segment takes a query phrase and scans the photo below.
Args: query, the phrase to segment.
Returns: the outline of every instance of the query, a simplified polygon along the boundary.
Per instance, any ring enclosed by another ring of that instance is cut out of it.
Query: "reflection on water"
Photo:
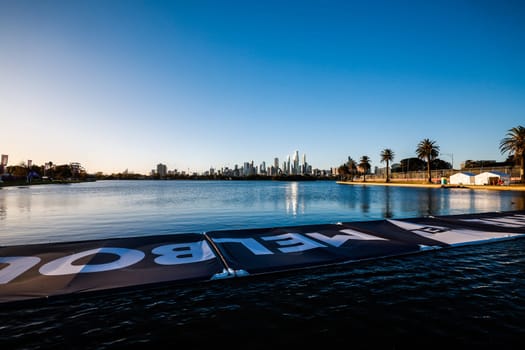
[[[0,191],[0,221],[5,219],[7,211],[6,210],[6,201],[5,196],[2,196]]]
[[[26,192],[30,192],[30,187],[21,187],[17,188],[2,189],[0,192],[0,220],[4,220],[7,218],[8,212],[13,215],[29,218],[30,217],[32,196]],[[21,193],[15,193],[21,190]],[[10,195],[8,195],[8,191]]]
[[[291,182],[286,185],[285,200],[286,213],[294,216],[298,216],[298,207],[300,210],[299,214],[304,214],[305,208],[303,199],[300,203],[300,209],[299,206],[299,182]]]
[[[31,205],[32,197],[33,197],[30,193],[26,193],[25,195],[18,196],[17,199],[17,208],[20,215],[25,215],[29,218],[31,211]],[[32,190],[28,187],[21,187],[17,189],[20,191],[26,192],[30,192]]]
[[[449,197],[449,206],[455,208],[471,208],[478,212],[483,212],[490,211],[495,207],[499,208],[512,206],[514,200],[518,200],[523,199],[523,196],[507,196],[506,193],[501,193],[501,195],[495,196],[493,192],[488,190],[480,190],[450,189],[454,195]]]
[[[398,348],[416,343],[427,345],[429,339],[472,348],[523,348],[523,331],[525,282],[523,278],[525,239],[484,245],[438,250],[405,257],[370,261],[257,279],[227,279],[217,284],[194,285],[81,296],[10,307],[0,310],[0,340],[3,349],[54,349],[58,344],[65,348],[81,348],[144,347],[144,343],[154,348],[184,342],[214,347],[222,342],[230,346],[232,338],[242,334],[252,340],[250,347],[259,349],[285,344],[310,345],[315,341],[331,346],[348,347],[348,340],[373,347]],[[4,245],[106,238],[110,237],[295,225],[496,211],[525,210],[525,192],[339,185],[332,182],[216,181],[100,181],[73,186],[49,185],[22,189],[12,188],[0,190],[0,245]]]
[[[384,189],[385,204],[384,208],[383,215],[385,218],[392,218],[393,215],[392,210],[393,207],[391,201],[392,203],[391,194],[391,187],[389,186],[385,186]]]
[[[392,214],[399,210],[391,210],[392,206],[396,206],[400,205],[400,212],[415,212],[417,216],[439,215],[512,210],[521,210],[525,208],[524,203],[524,192],[479,190],[461,189],[448,189],[416,188],[412,189],[400,188],[393,188],[385,187],[385,217],[389,217],[387,211]]]
[[[420,208],[418,216],[425,216],[432,215],[435,211],[435,209],[441,207],[441,192],[434,193],[433,189],[429,188],[425,188],[421,193],[420,203],[426,203],[426,205],[418,207]]]
[[[438,189],[359,185],[340,185],[332,181],[302,182],[258,181],[99,181],[81,184],[33,186],[24,189],[14,188],[5,188],[0,191],[0,239],[3,244],[17,244],[116,237],[219,230],[301,225],[426,216],[525,209],[525,192],[458,189]]]
[[[361,195],[361,199],[360,204],[361,202],[361,208],[363,212],[364,213],[368,213],[370,208],[370,189],[368,186],[364,186]]]

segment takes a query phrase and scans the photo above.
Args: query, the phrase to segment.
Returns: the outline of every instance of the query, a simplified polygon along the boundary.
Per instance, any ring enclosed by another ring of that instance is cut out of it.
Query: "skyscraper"
[[[165,164],[159,163],[157,166],[157,173],[161,178],[166,177],[167,173],[167,166]]]
[[[299,174],[299,154],[298,150],[296,150],[293,157],[293,163],[292,174],[295,175]]]
[[[0,175],[3,174],[8,163],[8,155],[4,154],[1,155],[0,166]]]

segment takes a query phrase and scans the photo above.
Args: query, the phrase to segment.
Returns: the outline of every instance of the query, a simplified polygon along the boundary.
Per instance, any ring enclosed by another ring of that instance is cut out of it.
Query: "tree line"
[[[431,169],[452,169],[452,164],[439,159],[440,146],[433,139],[425,138],[419,142],[416,148],[415,153],[417,157],[407,158],[400,161],[401,166],[396,169],[390,169],[390,165],[393,161],[396,153],[390,148],[383,149],[380,154],[380,159],[381,163],[386,163],[386,182],[390,182],[390,178],[391,172],[400,171],[414,171],[427,170],[427,183],[432,183],[431,173]],[[525,183],[525,127],[519,125],[508,130],[505,136],[500,142],[499,149],[502,154],[508,153],[509,156],[508,161],[512,160],[512,163],[520,166],[520,183]],[[363,181],[366,181],[366,175],[370,173],[371,165],[369,156],[363,155],[357,162],[349,156],[347,161],[338,167],[338,174],[341,178],[353,180],[356,175],[363,176]]]
[[[35,179],[43,180],[47,179],[52,180],[85,180],[89,177],[84,168],[77,163],[64,164],[58,165],[49,162],[46,166],[32,165],[28,167],[24,164],[5,167],[6,174],[0,174],[2,181],[7,181],[26,180],[30,182]]]

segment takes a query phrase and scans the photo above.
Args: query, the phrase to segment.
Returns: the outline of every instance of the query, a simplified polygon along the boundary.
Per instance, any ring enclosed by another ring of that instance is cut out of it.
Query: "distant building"
[[[490,171],[488,172],[484,172],[475,176],[475,185],[510,185],[510,175],[508,174],[496,171]]]
[[[69,165],[71,170],[72,176],[73,178],[77,178],[81,176],[83,174],[85,174],[85,170],[81,165],[79,162],[71,162]]]
[[[450,184],[459,185],[470,185],[475,183],[475,174],[470,172],[459,172],[450,176],[449,181]]]
[[[159,163],[157,166],[157,175],[162,178],[162,177],[166,177],[167,173],[167,166],[165,164]]]
[[[262,175],[266,175],[266,162],[264,161],[260,164],[259,169],[259,173]]]
[[[0,164],[0,174],[4,174],[5,173],[5,169],[8,163],[8,155],[3,154],[1,155]]]
[[[293,159],[292,174],[294,175],[298,175],[300,171],[299,164],[299,153],[297,149],[294,154]]]

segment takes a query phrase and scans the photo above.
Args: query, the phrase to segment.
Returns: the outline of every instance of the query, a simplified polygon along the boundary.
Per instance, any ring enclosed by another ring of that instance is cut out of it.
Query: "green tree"
[[[354,177],[357,172],[357,166],[355,161],[349,156],[347,162],[346,162],[338,167],[338,174],[343,180],[348,179],[352,182]]]
[[[452,164],[448,162],[438,158],[437,158],[432,161],[432,167],[435,169],[452,169]]]
[[[428,182],[430,183],[432,182],[431,173],[431,161],[436,158],[439,154],[439,147],[434,140],[426,138],[419,142],[416,151],[416,155],[421,159],[426,160],[427,164],[427,174]]]
[[[369,173],[371,167],[370,163],[370,159],[368,156],[364,155],[365,156],[362,156],[359,163],[359,167],[361,168],[363,175],[363,181],[367,182],[366,181],[366,174]]]
[[[7,167],[7,172],[13,176],[16,177],[21,178],[27,176],[28,171],[26,165],[22,161],[21,165],[19,165],[11,166]]]
[[[398,172],[403,172],[416,171],[425,170],[426,168],[426,162],[416,157],[412,157],[410,158],[406,158],[401,160],[400,163],[400,167],[398,168]],[[392,168],[392,172],[394,172],[393,170]]]
[[[54,177],[61,180],[68,179],[72,178],[73,174],[70,165],[66,164],[62,165],[55,166],[54,173]]]
[[[500,152],[503,153],[509,152],[510,155],[515,155],[514,159],[518,161],[520,165],[520,183],[525,183],[525,127],[521,126],[514,127],[508,130],[505,138],[500,141]]]
[[[347,164],[342,164],[342,165],[338,167],[338,175],[339,175],[341,180],[345,180],[348,174],[348,169],[346,165]]]
[[[353,181],[355,174],[356,176],[357,170],[357,165],[355,161],[349,156],[347,161],[346,164],[347,169],[350,176],[351,181]]]
[[[391,161],[393,161],[395,155],[393,151],[391,149],[387,148],[387,149],[382,150],[380,155],[381,159],[381,162],[386,162],[386,182],[390,182],[389,169],[389,165]]]

